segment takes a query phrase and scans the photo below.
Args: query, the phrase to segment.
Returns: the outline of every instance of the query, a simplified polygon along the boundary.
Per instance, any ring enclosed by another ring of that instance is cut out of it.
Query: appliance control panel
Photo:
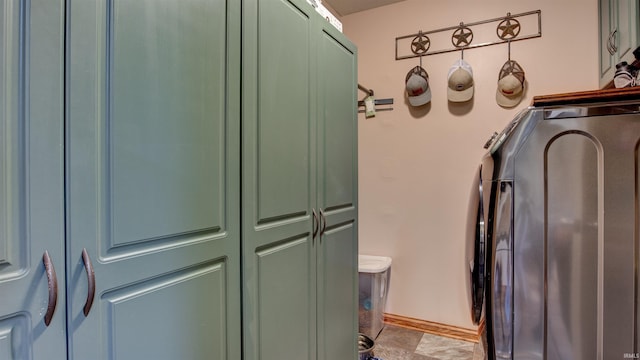
[[[494,132],[490,139],[485,143],[484,148],[489,150],[492,155],[504,142],[517,126],[525,115],[529,113],[528,109],[524,109],[514,117],[514,118],[500,133]]]

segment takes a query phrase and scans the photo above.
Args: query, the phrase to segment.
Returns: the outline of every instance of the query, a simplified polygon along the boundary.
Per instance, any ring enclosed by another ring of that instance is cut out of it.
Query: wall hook
[[[369,89],[360,84],[358,84],[358,88],[366,93],[370,96],[374,96],[374,91],[371,89]]]
[[[521,28],[520,22],[511,15],[511,13],[507,13],[507,15],[498,25],[496,29],[496,33],[498,37],[502,40],[506,40],[507,41],[515,38],[519,35]]]
[[[517,41],[526,40],[536,38],[542,36],[541,27],[541,10],[536,10],[527,12],[514,14],[507,12],[507,15],[475,22],[459,22],[458,25],[426,31],[421,30],[413,34],[396,37],[395,42],[395,59],[399,60],[417,57],[434,55],[461,50],[463,48],[470,49],[506,43],[508,40]],[[451,36],[452,46],[447,47],[430,51],[431,40],[428,38],[432,34],[442,33],[447,31]],[[483,32],[479,33],[480,38],[474,39],[474,34],[472,29],[477,26],[492,23],[497,25],[496,30],[497,40],[491,39],[489,35]],[[521,25],[519,19],[524,18],[532,18],[537,16],[537,24],[527,21],[524,31],[521,32]],[[533,32],[535,24],[537,27],[537,32]],[[409,53],[402,54],[404,49]]]
[[[411,43],[411,51],[415,54],[419,56],[427,52],[430,46],[430,38],[427,36],[420,30],[417,35],[418,36],[415,36]]]
[[[464,22],[460,22],[459,26],[455,30],[452,35],[451,40],[452,43],[455,48],[460,48],[469,46],[473,40],[473,31],[469,27],[464,24]]]

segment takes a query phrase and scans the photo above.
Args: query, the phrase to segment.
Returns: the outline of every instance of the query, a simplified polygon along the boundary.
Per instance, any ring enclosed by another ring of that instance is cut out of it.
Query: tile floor
[[[481,347],[474,343],[438,336],[391,325],[385,325],[385,327],[375,341],[374,356],[381,360],[479,360],[483,359]]]

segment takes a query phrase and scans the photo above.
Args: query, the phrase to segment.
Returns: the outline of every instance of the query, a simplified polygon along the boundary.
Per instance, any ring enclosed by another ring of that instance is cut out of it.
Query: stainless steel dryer
[[[534,98],[534,105],[524,110],[499,134],[495,134],[487,144],[488,152],[483,158],[472,188],[468,215],[467,264],[469,268],[469,289],[472,318],[480,327],[487,359],[548,360],[568,360],[640,358],[638,312],[640,261],[640,88],[628,90],[613,90]]]

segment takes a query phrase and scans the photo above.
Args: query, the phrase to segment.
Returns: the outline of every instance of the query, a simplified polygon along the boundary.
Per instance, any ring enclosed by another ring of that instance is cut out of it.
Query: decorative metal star
[[[452,36],[452,43],[456,48],[467,46],[470,44],[473,38],[473,33],[471,29],[465,26],[461,26],[455,30]]]
[[[515,38],[519,34],[520,30],[520,24],[518,20],[511,18],[507,18],[501,22],[498,26],[496,31],[499,38],[503,40],[507,40]]]
[[[420,33],[420,34],[413,39],[411,43],[411,49],[414,54],[419,54],[417,55],[423,54],[427,52],[430,46],[430,41],[429,37]]]

